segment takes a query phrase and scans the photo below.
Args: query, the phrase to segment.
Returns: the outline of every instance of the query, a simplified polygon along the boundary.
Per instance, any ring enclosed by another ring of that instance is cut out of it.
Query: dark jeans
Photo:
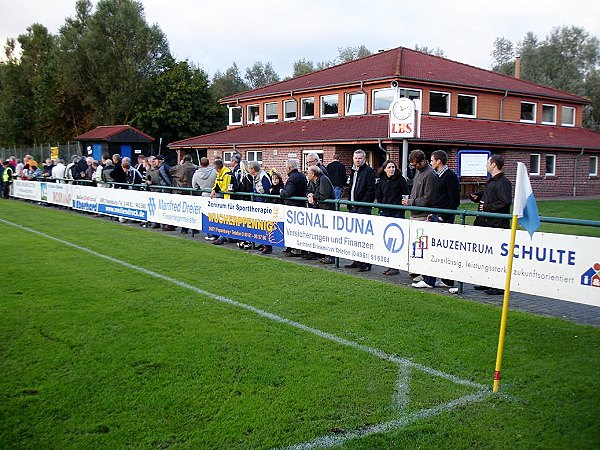
[[[431,286],[435,286],[436,281],[437,277],[423,275],[423,279],[427,284]],[[447,285],[451,287],[454,286],[454,280],[446,279],[441,278],[443,279],[440,280]],[[439,217],[437,214],[433,214],[431,217],[430,221],[433,222],[440,222]],[[445,223],[453,223],[454,221],[454,216],[451,216],[448,221],[444,222]]]

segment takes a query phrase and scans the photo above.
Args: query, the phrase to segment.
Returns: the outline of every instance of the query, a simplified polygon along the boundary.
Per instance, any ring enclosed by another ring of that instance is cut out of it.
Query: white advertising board
[[[41,200],[49,203],[64,206],[71,206],[72,196],[72,185],[64,183],[52,183],[40,182],[41,196]]]
[[[206,207],[207,197],[153,192],[146,192],[147,200],[147,220],[153,222],[196,230],[201,230],[202,226],[202,210]]]
[[[98,192],[102,190],[98,188],[89,186],[72,185],[72,208],[78,210],[98,213],[98,204],[97,202]]]
[[[146,221],[147,215],[147,206],[148,196],[148,192],[124,189],[97,189],[97,212],[101,214],[128,219],[142,221]]]
[[[409,221],[404,219],[392,219],[376,216],[287,206],[285,210],[285,246],[342,258],[406,270],[408,266],[408,252],[406,248],[408,241]]]
[[[536,232],[531,239],[526,231],[517,231],[510,290],[585,304],[600,306],[600,240],[596,238]],[[511,230],[425,222],[411,222],[409,271],[503,289],[505,285]]]
[[[13,189],[12,196],[35,201],[41,201],[41,194],[40,183],[38,182],[23,180],[19,180],[15,179],[13,182]]]

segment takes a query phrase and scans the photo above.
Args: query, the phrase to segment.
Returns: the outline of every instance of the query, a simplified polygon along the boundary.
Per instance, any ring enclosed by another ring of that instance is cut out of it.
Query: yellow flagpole
[[[493,392],[497,394],[499,387],[500,375],[506,330],[506,326],[509,303],[512,268],[515,240],[518,220],[516,214],[512,217],[511,231],[511,235],[508,260],[503,302],[499,338],[494,376],[493,388]]]

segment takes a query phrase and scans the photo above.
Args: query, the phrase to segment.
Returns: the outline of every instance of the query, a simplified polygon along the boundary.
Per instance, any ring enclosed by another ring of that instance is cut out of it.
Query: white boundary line
[[[403,427],[420,419],[429,417],[484,398],[491,395],[491,391],[487,386],[443,372],[395,355],[391,355],[381,350],[363,345],[335,335],[285,318],[261,309],[204,290],[171,277],[98,252],[93,250],[24,226],[0,218],[0,222],[43,237],[78,250],[173,284],[226,304],[249,311],[259,316],[275,322],[287,325],[341,345],[361,351],[382,360],[398,365],[398,377],[392,399],[392,407],[399,412],[403,411],[408,404],[409,398],[408,392],[410,379],[409,369],[415,369],[432,376],[441,378],[460,385],[476,388],[477,392],[434,407],[417,411],[391,421],[356,430],[346,432],[340,435],[326,435],[307,442],[283,448],[291,450],[298,450],[318,448],[327,448],[340,445],[345,442],[363,436],[384,432]]]

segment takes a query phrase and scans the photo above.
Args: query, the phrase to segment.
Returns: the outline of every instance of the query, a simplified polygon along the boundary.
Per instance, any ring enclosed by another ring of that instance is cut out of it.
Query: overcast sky
[[[449,59],[488,69],[491,65],[491,53],[495,38],[504,37],[514,42],[520,41],[529,30],[543,40],[555,26],[579,26],[600,39],[600,1],[596,0],[479,0],[427,0],[415,1],[367,0],[244,0],[143,0],[147,23],[157,23],[166,35],[173,55],[179,60],[188,59],[203,68],[212,76],[217,70],[224,71],[235,61],[242,72],[256,61],[271,62],[276,72],[282,77],[292,74],[294,61],[304,58],[315,62],[335,59],[338,47],[364,45],[373,52],[400,46],[414,48],[415,44],[442,49]],[[16,37],[36,22],[44,25],[55,34],[68,16],[74,16],[76,0],[0,0],[0,40],[3,45],[7,37]]]

